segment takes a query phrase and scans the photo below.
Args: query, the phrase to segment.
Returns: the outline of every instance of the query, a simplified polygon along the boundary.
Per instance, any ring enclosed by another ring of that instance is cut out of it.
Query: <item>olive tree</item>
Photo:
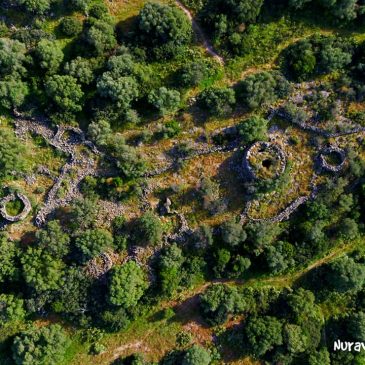
[[[148,97],[148,101],[156,108],[161,116],[163,116],[171,112],[174,112],[178,107],[180,103],[180,92],[176,90],[167,89],[166,87],[160,87],[160,88],[151,92]]]
[[[63,52],[59,44],[53,41],[46,39],[42,39],[37,45],[35,50],[35,54],[39,63],[39,66],[49,74],[56,74],[63,60],[64,56]]]

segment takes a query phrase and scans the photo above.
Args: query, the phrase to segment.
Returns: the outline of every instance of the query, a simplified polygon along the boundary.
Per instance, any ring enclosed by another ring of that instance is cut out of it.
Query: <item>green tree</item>
[[[86,42],[93,48],[94,52],[97,56],[103,55],[104,53],[109,51],[116,47],[117,43],[115,36],[114,27],[110,22],[103,20],[97,20],[92,22],[92,24],[89,28],[86,33]]]
[[[212,358],[209,351],[208,351],[202,347],[197,345],[193,345],[192,347],[187,350],[184,356],[182,361],[182,365],[208,365],[212,362]]]
[[[29,12],[31,12],[37,14],[42,14],[49,10],[51,4],[51,0],[16,0],[16,2],[20,5],[24,6],[25,9]]]
[[[180,92],[176,90],[167,89],[166,87],[160,87],[160,88],[151,92],[148,97],[148,101],[158,110],[160,115],[163,116],[169,113],[176,111],[179,106],[181,98],[180,97]]]
[[[141,155],[137,151],[134,147],[127,145],[123,137],[118,136],[113,139],[113,141],[109,147],[112,155],[117,160],[117,166],[125,177],[128,179],[134,179],[142,176],[145,172],[146,168],[146,164]]]
[[[213,256],[215,261],[213,269],[215,276],[219,278],[220,277],[224,276],[226,268],[229,263],[231,259],[231,255],[230,251],[224,248],[220,248],[215,252]]]
[[[240,297],[238,293],[236,288],[227,286],[223,284],[210,285],[207,290],[202,294],[200,296],[200,307],[203,317],[208,323],[210,325],[219,325],[225,323],[227,319],[229,314],[233,314],[237,312],[241,312],[244,308],[242,308],[242,303],[239,303]]]
[[[66,4],[71,10],[80,11],[87,13],[87,11],[90,5],[91,0],[65,0]]]
[[[123,111],[125,111],[129,109],[132,102],[138,98],[139,94],[139,87],[137,81],[132,77],[128,76],[115,78],[115,76],[109,71],[104,73],[97,83],[97,88],[98,92],[102,97],[107,98],[116,103],[119,108]]]
[[[232,264],[232,268],[229,274],[229,277],[232,278],[242,279],[247,270],[251,267],[251,261],[249,258],[240,256],[241,255],[237,255],[233,261]]]
[[[357,15],[358,5],[358,0],[320,0],[319,3],[329,10],[330,14],[339,21],[343,21],[345,22],[350,21],[356,19]]]
[[[185,260],[181,249],[175,244],[173,244],[165,249],[162,253],[160,258],[159,265],[159,280],[161,283],[161,290],[164,296],[168,296],[172,295],[178,288],[181,282],[182,278],[182,266]]]
[[[309,359],[309,365],[329,365],[331,364],[330,357],[328,350],[325,348],[320,349],[320,350],[310,354]]]
[[[81,102],[84,95],[80,85],[79,85],[74,77],[66,75],[54,75],[49,78],[46,82],[45,86],[48,95],[60,111],[64,113],[69,113],[73,114],[82,110],[82,106]]]
[[[325,273],[326,278],[329,285],[339,292],[345,292],[351,290],[359,290],[363,286],[365,279],[365,267],[361,264],[357,263],[351,258],[347,256],[343,256],[327,265]]]
[[[70,342],[60,325],[51,325],[46,327],[35,328],[21,333],[15,337],[12,348],[13,358],[17,365],[33,365],[37,364],[42,365],[55,365],[61,362],[63,359]]]
[[[244,145],[247,145],[257,141],[263,141],[267,139],[268,125],[268,121],[260,116],[252,116],[239,124],[238,129]]]
[[[306,39],[299,41],[288,48],[285,52],[285,64],[286,70],[291,77],[295,80],[299,81],[303,81],[308,79],[314,74],[317,64],[317,59],[312,45],[310,41]]]
[[[147,3],[140,12],[137,18],[137,25],[138,29],[137,33],[140,40],[146,47],[150,47],[154,51],[154,55],[160,58],[165,58],[174,57],[178,52],[180,47],[189,43],[192,37],[192,28],[191,23],[184,13],[176,7],[163,4],[153,3]]]
[[[71,216],[70,222],[72,227],[77,230],[83,231],[94,226],[95,221],[98,215],[98,211],[99,211],[95,195],[84,199],[76,200],[72,207]]]
[[[206,110],[209,114],[218,116],[222,116],[231,112],[233,107],[236,103],[235,92],[230,88],[216,88],[210,87],[212,88],[205,89],[199,96],[198,101],[201,107]]]
[[[340,227],[339,228],[339,232],[341,237],[346,240],[352,240],[356,239],[359,235],[359,228],[357,223],[354,219],[350,218],[344,218],[342,222]]]
[[[241,244],[246,240],[247,236],[246,232],[244,231],[243,226],[242,224],[236,221],[236,219],[232,219],[230,220],[225,222],[221,227],[222,235],[223,242],[227,245],[231,247],[237,246]]]
[[[22,81],[15,75],[11,75],[6,77],[0,81],[0,104],[3,108],[11,110],[22,106],[29,92],[28,84]]]
[[[347,323],[347,330],[353,340],[362,342],[365,341],[365,313],[363,312],[357,312],[359,313],[352,314],[349,319]]]
[[[24,303],[23,299],[18,298],[11,294],[0,294],[0,327],[5,325],[10,322],[17,321],[22,321],[25,316]]]
[[[351,53],[345,50],[338,46],[336,46],[332,43],[327,43],[322,49],[319,55],[320,60],[319,65],[323,73],[330,73],[334,71],[341,70],[352,62],[352,57]]]
[[[22,255],[21,260],[23,276],[28,286],[39,293],[50,290],[58,290],[62,284],[62,280],[65,266],[61,260],[54,257],[49,253],[42,249],[29,247],[26,252]]]
[[[70,238],[68,234],[64,232],[59,222],[57,221],[51,221],[47,223],[45,228],[36,232],[36,237],[39,247],[45,250],[55,257],[60,258],[64,257],[69,253],[70,245]]]
[[[0,38],[0,74],[3,76],[11,74],[25,75],[28,72],[24,66],[27,62],[26,49],[25,45],[19,41],[6,38]]]
[[[17,273],[16,263],[16,259],[18,251],[16,247],[14,242],[11,242],[5,234],[1,232],[0,237],[0,263],[1,261],[0,270],[0,282],[2,282],[13,277]]]
[[[277,318],[268,316],[263,316],[261,317],[250,317],[247,321],[244,330],[247,340],[249,347],[250,352],[255,356],[259,358],[267,353],[267,352],[273,350],[275,346],[279,346],[283,344],[282,329],[282,324]]]
[[[88,135],[91,140],[98,146],[101,147],[105,147],[109,145],[112,134],[112,130],[109,122],[105,120],[99,120],[91,123],[90,124],[88,128]]]
[[[102,320],[105,327],[109,330],[114,332],[118,332],[123,330],[129,325],[130,321],[130,319],[126,311],[123,307],[121,307],[114,310],[108,310],[102,313]]]
[[[308,339],[307,337],[303,332],[301,327],[297,325],[291,324],[286,324],[284,327],[284,336],[285,342],[290,353],[295,354],[306,352]]]
[[[97,256],[113,246],[113,238],[110,232],[102,229],[96,228],[98,229],[93,229],[87,230],[79,234],[75,241],[76,248],[80,251],[81,255],[81,259],[85,262]]]
[[[89,85],[94,79],[94,71],[91,63],[90,60],[79,57],[78,57],[65,64],[65,72],[76,79],[82,84]]]
[[[189,63],[181,68],[178,73],[178,80],[181,85],[185,87],[195,87],[199,85],[206,79],[215,75],[217,75],[219,70],[218,65],[210,60],[200,60]]]
[[[225,40],[227,35],[236,33],[239,26],[243,26],[249,23],[253,23],[258,16],[264,2],[263,0],[210,0],[206,1],[201,13],[201,17],[206,25],[213,33],[214,38],[217,44],[221,44]]]
[[[20,172],[25,171],[26,167],[25,157],[26,149],[22,143],[17,139],[12,131],[4,128],[0,128],[0,180],[11,176],[13,172],[17,173]]]
[[[73,37],[75,36],[82,31],[82,24],[79,20],[72,17],[66,17],[61,20],[60,27],[60,29],[63,34],[68,37]]]
[[[114,305],[122,307],[126,309],[135,307],[147,288],[148,288],[148,284],[146,280],[145,275],[141,267],[134,261],[129,261],[122,265],[114,266],[111,272],[109,284],[109,302]]]
[[[293,258],[295,253],[294,246],[287,242],[279,241],[278,242],[269,246],[265,250],[264,255],[269,269],[271,273],[276,274],[280,273],[294,266],[295,262]]]
[[[250,109],[256,109],[260,107],[270,105],[279,98],[284,97],[289,90],[289,84],[280,75],[264,71],[247,76],[244,80],[239,83],[237,89],[237,96],[238,100],[242,101],[244,105]]]
[[[268,223],[264,222],[260,222],[258,223],[250,223],[247,228],[248,238],[254,249],[255,254],[261,253],[264,249],[266,247],[272,244],[282,231],[282,230],[279,224]]]
[[[35,50],[35,54],[39,63],[39,66],[49,74],[56,74],[63,60],[64,56],[63,52],[60,46],[54,41],[46,39],[42,39],[38,44]]]
[[[150,245],[154,246],[160,243],[162,239],[163,232],[163,228],[160,219],[152,212],[146,212],[138,219],[137,224],[137,239],[139,245]]]
[[[62,286],[55,297],[55,299],[52,304],[52,309],[57,313],[61,313],[71,320],[82,323],[84,317],[82,314],[88,307],[89,296],[92,280],[85,272],[85,270],[81,267],[70,267],[65,271],[64,280]]]

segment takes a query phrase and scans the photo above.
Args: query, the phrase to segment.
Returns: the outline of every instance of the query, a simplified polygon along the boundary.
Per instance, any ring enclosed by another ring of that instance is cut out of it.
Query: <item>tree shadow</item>
[[[243,171],[242,160],[243,162],[243,155],[241,150],[238,150],[231,156],[224,161],[219,168],[217,173],[216,178],[219,182],[222,189],[224,190],[225,196],[228,202],[228,209],[231,210],[243,209],[246,201],[247,201],[246,190],[242,173]]]

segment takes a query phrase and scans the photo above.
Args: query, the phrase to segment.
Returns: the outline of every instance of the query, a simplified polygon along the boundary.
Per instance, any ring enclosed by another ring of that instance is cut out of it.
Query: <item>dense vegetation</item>
[[[334,340],[365,341],[365,187],[364,132],[365,120],[365,49],[363,31],[365,4],[355,0],[185,0],[197,23],[193,24],[179,4],[142,1],[134,17],[117,13],[127,5],[93,0],[1,0],[0,16],[0,197],[29,195],[31,212],[25,220],[12,224],[1,218],[0,253],[0,364],[48,365],[82,363],[215,365],[248,358],[270,364],[359,365],[365,361],[363,352],[338,353],[332,348]],[[260,150],[264,159],[247,156],[258,176],[248,176],[242,161],[249,148],[257,142],[275,143],[286,152],[284,168],[275,152]],[[123,336],[139,335],[137,344],[147,340],[138,326],[145,322],[154,327],[146,332],[152,340],[164,327],[173,330],[162,348],[133,347]],[[286,217],[273,220],[293,199],[307,197]],[[55,206],[42,223],[34,220],[51,196]],[[120,354],[107,348],[115,337],[128,343]],[[22,201],[16,200],[2,208],[9,213],[22,211]],[[335,173],[320,166],[321,159],[340,167]],[[343,164],[341,152],[322,152],[334,145],[347,156]],[[204,338],[194,332],[195,325],[208,333]]]

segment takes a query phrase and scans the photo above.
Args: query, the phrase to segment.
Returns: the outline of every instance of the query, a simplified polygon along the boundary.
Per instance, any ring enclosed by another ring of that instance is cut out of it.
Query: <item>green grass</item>
[[[7,212],[10,216],[16,216],[20,214],[23,210],[24,208],[24,204],[20,199],[16,199],[16,200],[8,202],[5,207]]]

